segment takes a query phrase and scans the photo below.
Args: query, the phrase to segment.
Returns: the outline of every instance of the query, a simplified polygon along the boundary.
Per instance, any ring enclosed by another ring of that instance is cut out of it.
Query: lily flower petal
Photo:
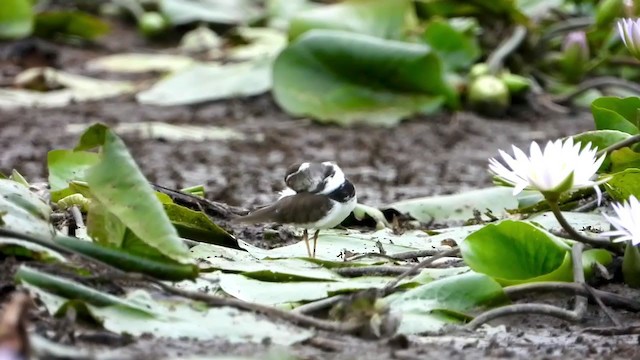
[[[594,180],[597,171],[604,160],[605,154],[596,159],[597,149],[590,142],[583,147],[580,142],[575,142],[571,137],[564,140],[557,140],[553,142],[548,142],[543,150],[535,140],[529,147],[529,155],[516,146],[512,146],[513,156],[499,149],[503,163],[494,158],[489,159],[489,170],[502,183],[514,187],[514,195],[525,189],[536,190],[546,194],[556,193],[590,187],[595,187],[599,203],[601,196],[599,185],[609,179]]]

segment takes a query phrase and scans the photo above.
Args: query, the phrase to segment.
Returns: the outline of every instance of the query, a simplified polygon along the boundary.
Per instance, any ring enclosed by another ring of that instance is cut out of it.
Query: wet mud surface
[[[522,108],[502,119],[485,119],[469,113],[449,114],[413,118],[394,128],[375,128],[363,126],[348,128],[317,124],[305,119],[293,119],[280,110],[268,94],[252,98],[214,102],[200,105],[164,108],[138,105],[132,96],[51,109],[0,110],[0,171],[7,173],[16,168],[31,182],[46,180],[46,152],[53,149],[74,147],[78,134],[70,131],[70,125],[87,125],[99,121],[110,125],[154,121],[176,124],[224,126],[235,130],[244,138],[200,142],[151,139],[129,134],[123,136],[134,157],[150,181],[173,189],[204,183],[208,199],[249,208],[270,202],[283,187],[282,179],[288,166],[294,162],[334,160],[338,162],[355,185],[361,202],[375,206],[414,197],[453,193],[491,185],[491,180],[486,170],[487,159],[513,144],[524,147],[532,140],[542,141],[592,129],[592,120],[589,114],[541,116]],[[234,354],[257,358],[288,353],[303,359],[328,359],[553,358],[581,359],[586,358],[633,358],[639,351],[638,336],[604,337],[579,333],[586,326],[609,326],[608,321],[596,305],[590,305],[585,324],[573,325],[539,316],[515,317],[492,323],[505,325],[494,330],[443,336],[373,341],[322,333],[312,340],[286,349],[268,345],[239,345],[215,341],[199,342],[190,339],[170,340],[148,337],[132,341],[109,341],[113,336],[78,336],[66,342],[82,348],[112,352],[118,356],[153,360],[161,356],[179,358],[188,355]],[[67,46],[54,46],[58,56],[57,64],[66,71],[92,75],[83,68],[84,62],[92,57],[118,52],[151,50],[143,42],[124,30],[116,28],[116,33],[111,35],[98,47],[80,49]],[[4,260],[0,272],[0,296],[4,297],[12,288],[11,276],[16,261]],[[21,67],[4,59],[0,64],[0,82],[7,83]],[[60,320],[49,319],[39,314],[35,327],[44,328]],[[617,316],[628,324],[638,319],[637,315],[618,311]],[[571,307],[571,301],[567,298],[549,300],[565,307]],[[0,44],[0,54],[10,52],[13,44]],[[79,328],[70,330],[79,333],[91,333]]]

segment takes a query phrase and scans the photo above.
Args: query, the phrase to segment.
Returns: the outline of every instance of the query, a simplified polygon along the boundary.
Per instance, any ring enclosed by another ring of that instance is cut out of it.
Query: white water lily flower
[[[529,157],[517,147],[513,146],[514,157],[501,150],[499,152],[507,167],[494,158],[489,159],[489,170],[501,181],[514,187],[513,194],[515,195],[526,189],[539,191],[546,196],[558,196],[565,191],[589,187],[595,187],[599,202],[602,196],[598,185],[607,181],[608,179],[597,181],[593,180],[606,155],[596,158],[597,148],[588,143],[582,150],[580,142],[574,144],[573,139],[569,138],[563,141],[559,140],[554,142],[548,141],[543,152],[536,141],[531,143]]]
[[[632,55],[640,60],[640,19],[626,19],[622,19],[617,22],[618,30],[620,36],[624,44]]]
[[[634,245],[640,244],[640,203],[635,196],[630,196],[628,200],[620,204],[613,204],[612,206],[617,216],[610,216],[603,214],[606,219],[617,229],[615,230],[601,233],[600,236],[608,236],[617,237],[611,241],[617,242],[630,241]]]

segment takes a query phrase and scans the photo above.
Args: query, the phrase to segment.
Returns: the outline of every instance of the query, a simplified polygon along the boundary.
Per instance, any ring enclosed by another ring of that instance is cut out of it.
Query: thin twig
[[[588,237],[581,234],[570,225],[562,213],[558,204],[556,201],[548,201],[549,206],[554,215],[564,231],[568,233],[571,237],[573,239],[579,242],[597,247],[619,250],[612,242],[605,238],[592,237]]]
[[[245,215],[250,211],[240,207],[235,207],[222,203],[216,202],[177,190],[164,187],[163,186],[151,183],[155,190],[170,196],[173,200],[180,204],[191,208],[208,210],[208,212],[225,219],[229,219],[234,217],[237,215]]]
[[[630,137],[624,140],[617,143],[615,143],[601,150],[597,153],[596,152],[596,157],[600,157],[604,154],[609,154],[614,151],[617,150],[630,146],[639,142],[640,142],[640,134],[638,134]]]
[[[635,335],[640,334],[640,325],[630,325],[632,326],[620,327],[594,327],[582,329],[582,332],[590,333],[598,335],[608,336],[629,335]]]
[[[587,28],[594,23],[594,19],[591,17],[578,17],[564,20],[548,27],[547,31],[544,33],[540,39],[539,44],[544,45],[551,39],[555,37],[569,32]]]
[[[358,266],[356,267],[346,267],[340,268],[333,270],[337,273],[342,276],[349,277],[372,276],[396,276],[401,275],[414,269],[406,266]],[[412,272],[415,273],[416,269]]]
[[[432,256],[426,259],[415,265],[392,281],[387,284],[382,290],[382,293],[386,295],[392,292],[395,287],[404,279],[410,275],[440,259],[446,257],[455,255],[459,253],[459,249],[460,248],[456,247],[451,249]]]
[[[474,330],[486,323],[492,320],[502,317],[513,315],[534,314],[552,316],[566,321],[575,322],[582,320],[576,316],[575,312],[551,305],[545,304],[514,304],[493,309],[485,312],[477,316],[465,326],[467,329]]]
[[[365,253],[361,254],[358,254],[347,258],[343,261],[350,262],[367,258],[378,258],[392,261],[396,261],[400,260],[392,256],[384,254],[378,253]]]
[[[614,77],[605,76],[601,77],[597,77],[586,80],[582,82],[570,93],[553,97],[552,101],[559,104],[566,104],[571,102],[585,92],[592,89],[600,89],[606,87],[615,87],[625,89],[640,94],[640,85],[626,80]]]
[[[583,286],[589,294],[591,298],[595,301],[605,314],[615,326],[620,327],[623,325],[621,323],[609,308],[605,305],[603,301],[596,293],[592,287],[585,283]]]
[[[398,261],[410,259],[415,259],[424,257],[431,256],[438,254],[441,250],[431,249],[426,250],[422,250],[410,251],[399,253],[392,255],[388,255],[377,253],[368,253],[356,255],[352,257],[347,259],[346,261],[353,261],[368,257],[377,257],[386,259],[394,261]]]
[[[501,69],[506,58],[518,48],[525,38],[527,33],[526,27],[518,24],[515,28],[512,34],[493,51],[488,57],[486,63],[491,74],[496,74]]]
[[[348,297],[345,295],[336,295],[331,297],[326,298],[299,306],[293,309],[292,312],[295,312],[303,314],[308,314],[323,310],[334,305]]]
[[[194,300],[203,302],[211,306],[219,307],[222,306],[227,306],[239,309],[263,314],[268,317],[280,319],[301,326],[311,327],[316,329],[339,333],[353,333],[360,328],[360,324],[352,323],[343,323],[318,319],[298,313],[282,310],[277,308],[259,304],[247,302],[232,298],[225,298],[211,295],[199,292],[190,291],[178,288],[153,279],[154,285],[171,294]],[[142,280],[146,280],[150,277],[142,275]]]
[[[595,299],[585,288],[585,287],[575,283],[565,282],[537,282],[508,286],[502,289],[511,300],[533,293],[544,293],[548,292],[557,293],[563,293],[575,295],[579,294],[584,296],[588,296],[595,301]],[[603,301],[607,305],[635,312],[640,312],[640,302],[622,296],[617,294],[592,288],[594,294]]]

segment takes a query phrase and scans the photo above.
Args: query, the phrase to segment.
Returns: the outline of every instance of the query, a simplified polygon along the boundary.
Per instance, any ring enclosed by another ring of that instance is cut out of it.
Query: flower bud
[[[471,108],[475,111],[483,115],[494,116],[503,116],[510,105],[511,100],[509,90],[504,82],[495,76],[489,75],[482,75],[473,80],[470,85],[468,91],[468,101]]]
[[[576,31],[568,34],[562,45],[562,54],[560,60],[561,68],[566,79],[571,82],[577,82],[582,78],[586,70],[589,59],[589,49],[585,32],[581,31]]]
[[[624,44],[627,48],[631,55],[640,60],[640,19],[623,19],[618,21],[618,31],[621,38]]]

